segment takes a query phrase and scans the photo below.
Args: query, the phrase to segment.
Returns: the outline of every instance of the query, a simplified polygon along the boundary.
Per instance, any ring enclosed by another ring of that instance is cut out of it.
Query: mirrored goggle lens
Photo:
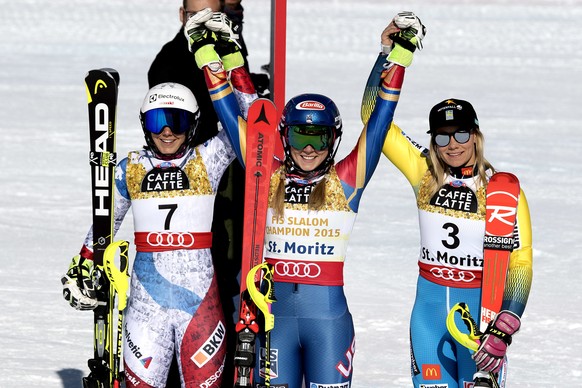
[[[437,145],[441,147],[447,146],[450,142],[450,137],[454,137],[455,141],[460,144],[464,144],[468,142],[470,138],[471,132],[467,131],[457,131],[452,134],[437,134],[434,136],[434,140]]]
[[[193,114],[187,111],[177,109],[161,108],[145,111],[144,118],[144,124],[146,129],[153,134],[160,134],[163,130],[163,128],[167,126],[176,134],[183,134],[189,129],[193,121]]]
[[[307,125],[303,126],[288,126],[288,140],[291,147],[301,150],[310,145],[317,151],[322,151],[328,148],[331,144],[333,131],[331,127],[311,125]]]

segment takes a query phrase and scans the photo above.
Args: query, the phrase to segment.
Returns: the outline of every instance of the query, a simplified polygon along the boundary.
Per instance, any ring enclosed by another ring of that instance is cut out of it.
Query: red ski
[[[486,220],[484,244],[484,257],[482,278],[481,297],[480,329],[483,333],[488,324],[501,309],[510,255],[514,245],[513,237],[517,212],[517,207],[520,190],[520,186],[518,178],[512,174],[500,171],[492,176],[487,187],[486,210]]]
[[[279,109],[278,116],[280,116],[285,105],[286,75],[286,58],[287,0],[271,0],[271,31],[270,64],[269,68],[270,78],[270,89],[273,102]],[[275,142],[275,153],[281,160],[284,156],[283,145],[279,142]]]
[[[256,99],[248,111],[245,161],[246,175],[244,206],[243,239],[240,296],[239,319],[236,325],[237,339],[237,345],[234,359],[235,367],[235,387],[252,387],[253,369],[256,363],[255,356],[255,340],[260,328],[256,320],[257,308],[252,301],[247,290],[246,279],[252,268],[262,263],[271,172],[273,165],[276,141],[278,136],[277,127],[278,114],[275,105],[269,99]]]

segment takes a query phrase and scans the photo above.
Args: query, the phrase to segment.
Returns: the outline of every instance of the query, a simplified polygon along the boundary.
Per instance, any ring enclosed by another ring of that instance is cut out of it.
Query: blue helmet
[[[305,173],[295,163],[291,157],[290,152],[289,128],[294,126],[305,127],[309,127],[310,132],[320,130],[322,135],[326,135],[325,139],[328,139],[329,154],[321,166],[313,172],[319,175],[324,174],[328,171],[332,164],[340,142],[342,133],[342,119],[336,104],[328,97],[318,94],[309,93],[296,96],[290,99],[285,106],[279,125],[279,130],[285,152],[285,159],[289,172],[296,172]],[[329,135],[323,132],[329,132]]]

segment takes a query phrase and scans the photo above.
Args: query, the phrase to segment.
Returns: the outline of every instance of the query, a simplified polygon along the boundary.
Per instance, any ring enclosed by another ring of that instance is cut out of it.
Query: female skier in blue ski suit
[[[342,133],[342,120],[336,105],[327,97],[317,94],[302,94],[291,99],[284,108],[279,128],[285,154],[282,161],[276,160],[271,174],[264,259],[274,267],[274,285],[277,302],[272,305],[276,325],[271,333],[270,372],[271,386],[292,388],[311,387],[350,387],[352,378],[355,343],[353,323],[344,293],[343,267],[349,238],[355,221],[361,196],[378,163],[383,142],[398,100],[405,70],[412,60],[412,52],[397,44],[388,57],[381,53],[379,61],[385,65],[382,84],[377,94],[376,106],[355,147],[349,155],[336,164],[334,159]],[[209,91],[220,120],[231,139],[239,160],[244,164],[246,160],[242,150],[246,149],[244,112],[255,96],[248,84],[248,78],[226,24],[214,23],[221,20],[220,15],[203,25],[201,20],[191,19],[186,25],[198,66],[204,70]],[[382,35],[399,33],[398,23],[416,23],[417,29],[407,39],[408,47],[420,44],[424,30],[415,15],[398,15]],[[260,364],[255,373],[256,387],[263,386],[259,381],[265,376],[264,350],[257,353]],[[218,33],[219,41],[215,41],[205,27]]]
[[[416,296],[410,324],[412,379],[415,387],[436,387],[463,388],[477,386],[490,387],[489,372],[496,372],[499,385],[504,387],[506,371],[504,360],[511,337],[520,328],[520,318],[524,311],[530,291],[532,276],[532,251],[531,226],[527,200],[522,190],[519,197],[513,238],[515,242],[510,258],[501,311],[489,326],[475,355],[452,338],[447,329],[446,320],[449,311],[459,302],[465,303],[477,321],[481,311],[481,293],[486,206],[486,188],[494,169],[484,157],[484,140],[474,109],[469,102],[457,99],[447,99],[433,107],[429,116],[431,140],[430,149],[421,147],[396,126],[391,125],[382,151],[405,176],[413,188],[418,208],[421,243],[418,261],[419,271]],[[458,326],[463,328],[460,317],[456,317]]]

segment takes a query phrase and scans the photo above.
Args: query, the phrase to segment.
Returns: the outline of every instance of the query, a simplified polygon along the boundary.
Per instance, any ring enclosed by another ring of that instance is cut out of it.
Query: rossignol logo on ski
[[[498,190],[487,194],[486,218],[487,226],[487,231],[484,240],[484,247],[487,249],[510,250],[514,247],[513,234],[516,212],[516,206],[518,199],[516,196],[506,191]]]
[[[195,352],[191,359],[199,368],[203,367],[206,363],[212,359],[218,350],[221,346],[225,338],[225,328],[222,322],[219,321],[217,326],[205,343]]]
[[[517,197],[505,191],[498,191],[488,194],[488,198],[495,196],[500,196],[503,198],[496,198],[491,200],[491,201],[501,205],[487,205],[487,222],[493,226],[491,230],[494,234],[498,229],[502,234],[508,230],[512,230],[515,223],[507,219],[512,219],[516,213],[515,203],[517,203]]]
[[[513,237],[493,236],[487,236],[487,234],[484,238],[484,248],[488,249],[507,250],[512,250],[514,245],[514,241]]]

